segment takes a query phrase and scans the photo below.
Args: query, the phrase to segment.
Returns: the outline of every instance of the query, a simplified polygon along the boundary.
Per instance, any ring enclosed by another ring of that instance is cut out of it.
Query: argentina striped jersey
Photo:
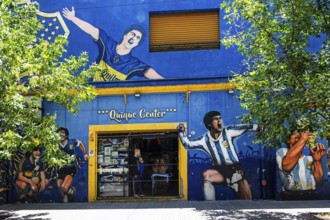
[[[210,157],[212,161],[213,165],[227,165],[232,164],[239,163],[238,156],[235,147],[233,143],[234,138],[240,136],[245,132],[250,130],[252,131],[256,131],[259,125],[250,125],[240,124],[238,125],[233,125],[225,127],[218,138],[214,139],[209,132],[206,133],[198,139],[190,141],[183,132],[179,132],[180,139],[183,145],[187,149],[198,149],[202,150],[207,153]]]
[[[277,151],[276,155],[276,159],[278,167],[280,170],[280,175],[283,185],[284,189],[294,191],[315,189],[316,185],[315,180],[313,174],[313,170],[312,163],[313,165],[313,160],[312,156],[308,156],[304,155],[300,158],[299,159],[296,165],[293,170],[289,173],[284,172],[282,168],[282,161],[285,155],[287,154],[288,150],[287,148],[281,148]]]

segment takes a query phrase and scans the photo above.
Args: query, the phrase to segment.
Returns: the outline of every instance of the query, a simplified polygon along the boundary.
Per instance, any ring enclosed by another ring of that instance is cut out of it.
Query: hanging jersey
[[[125,80],[129,79],[134,76],[144,76],[145,71],[151,67],[144,63],[135,57],[131,55],[131,53],[124,55],[119,55],[116,50],[118,43],[109,36],[108,36],[104,30],[99,29],[99,39],[96,41],[94,41],[98,47],[99,51],[99,54],[96,61],[103,70],[95,75],[93,81],[112,81]]]
[[[242,124],[236,125],[228,126],[224,128],[221,135],[215,140],[211,135],[209,131],[198,139],[190,141],[187,137],[183,135],[183,132],[179,133],[181,142],[186,149],[198,149],[202,150],[207,153],[210,157],[212,161],[213,165],[227,165],[239,163],[238,156],[235,147],[233,143],[234,138],[241,135],[248,130],[252,130],[256,131],[259,125],[249,125]]]
[[[280,171],[280,175],[283,185],[284,189],[293,191],[306,190],[314,190],[316,187],[316,183],[313,174],[313,169],[312,165],[313,163],[313,159],[311,156],[307,156],[305,155],[299,159],[296,165],[293,170],[289,173],[284,172],[282,168],[282,161],[285,155],[287,154],[288,150],[287,148],[280,148],[276,153],[276,159],[278,167]]]

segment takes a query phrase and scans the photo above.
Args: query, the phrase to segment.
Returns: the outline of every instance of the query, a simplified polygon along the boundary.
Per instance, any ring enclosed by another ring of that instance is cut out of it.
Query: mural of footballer
[[[19,193],[19,201],[23,203],[26,202],[37,202],[36,195],[40,192],[44,191],[48,181],[45,179],[44,166],[40,159],[40,155],[41,155],[39,147],[34,147],[31,153],[27,152],[25,157],[21,160],[19,164],[18,175],[15,183],[18,189]]]
[[[99,54],[96,61],[103,70],[95,75],[93,81],[109,81],[128,80],[135,76],[143,76],[148,79],[162,79],[163,77],[156,72],[153,68],[138,59],[131,54],[131,50],[143,42],[145,35],[144,29],[139,25],[133,25],[126,30],[121,43],[119,43],[113,39],[103,30],[95,27],[89,23],[75,16],[75,11],[73,6],[71,12],[68,8],[64,8],[62,12],[64,17],[71,21],[83,31],[91,36],[98,47]]]
[[[206,133],[196,140],[189,140],[186,136],[185,128],[183,124],[179,123],[178,130],[180,139],[183,145],[187,149],[199,149],[208,154],[212,161],[213,167],[204,171],[203,174],[203,189],[205,200],[215,200],[216,196],[214,184],[224,184],[235,190],[236,195],[239,199],[252,200],[252,195],[249,184],[243,172],[233,141],[233,139],[241,135],[247,131],[259,131],[264,130],[262,126],[256,124],[252,125],[241,124],[237,125],[232,125],[224,127],[222,118],[220,112],[216,111],[211,111],[205,114],[203,121],[209,132]]]
[[[57,183],[62,199],[64,203],[74,201],[75,199],[75,189],[72,185],[74,177],[77,171],[76,165],[76,161],[73,161],[71,164],[61,167],[58,171]],[[88,160],[89,157],[87,153],[84,145],[80,140],[74,139],[69,139],[69,131],[67,128],[61,127],[56,130],[59,134],[60,138],[59,148],[63,151],[71,156],[76,155],[76,148],[79,148],[82,152],[84,156],[84,160]]]
[[[316,183],[319,183],[323,177],[323,169],[321,161],[322,158],[325,154],[325,147],[322,143],[317,143],[310,148],[311,156],[305,155],[302,152],[313,133],[308,131],[303,132],[291,131],[288,143],[288,148],[280,148],[276,153],[276,159],[278,167],[280,171],[280,176],[282,183],[282,194],[281,196],[283,200],[311,200],[316,199]]]

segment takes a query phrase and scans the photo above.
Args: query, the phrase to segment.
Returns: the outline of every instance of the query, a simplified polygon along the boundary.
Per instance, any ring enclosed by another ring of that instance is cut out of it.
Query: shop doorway
[[[140,198],[151,199],[174,198],[187,199],[187,153],[178,138],[178,134],[176,128],[178,123],[162,123],[160,124],[152,124],[110,125],[106,126],[100,125],[94,125],[89,127],[89,151],[90,157],[89,162],[88,199],[90,203],[97,200],[108,200]],[[143,172],[139,173],[141,169],[138,165],[138,161],[139,157],[134,157],[134,152],[139,149],[143,162]],[[140,174],[140,178],[136,178],[136,173]],[[139,190],[140,185],[142,190]]]
[[[97,178],[98,183],[97,200],[106,199],[114,199],[114,197],[132,197],[136,198],[169,197],[179,197],[179,185],[178,142],[178,134],[170,132],[154,133],[117,134],[99,134],[97,144],[97,163],[98,167]]]

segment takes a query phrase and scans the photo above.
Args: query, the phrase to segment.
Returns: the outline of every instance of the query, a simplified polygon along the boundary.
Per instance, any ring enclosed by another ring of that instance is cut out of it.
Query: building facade
[[[230,199],[280,199],[283,187],[279,169],[276,163],[276,149],[253,143],[253,136],[258,130],[258,125],[241,125],[238,117],[245,112],[240,106],[237,93],[229,80],[234,72],[239,73],[243,71],[242,58],[235,48],[225,49],[220,42],[229,27],[223,19],[224,12],[220,8],[221,1],[217,0],[174,1],[170,0],[139,0],[121,1],[81,0],[73,2],[46,0],[38,0],[40,7],[39,18],[45,27],[40,36],[51,41],[58,33],[68,36],[67,56],[76,55],[86,51],[90,58],[90,64],[96,62],[104,70],[90,80],[97,90],[98,95],[93,101],[80,105],[80,111],[75,115],[69,113],[65,108],[54,103],[45,101],[42,106],[43,114],[56,114],[59,127],[66,127],[70,131],[69,138],[77,138],[84,143],[89,156],[88,161],[80,160],[76,163],[76,170],[71,187],[75,191],[71,202],[87,202],[141,199],[225,200]],[[57,171],[51,168],[45,168],[46,177],[49,181],[45,191],[38,195],[37,202],[64,202],[63,197],[59,191]],[[322,157],[323,181],[317,185],[317,194],[320,199],[329,198],[327,157]],[[221,117],[223,129],[219,138],[212,138],[209,132],[208,116],[210,112]],[[13,180],[2,181],[3,186],[10,185],[9,190],[4,190],[3,197],[6,202],[19,202],[18,192]],[[17,174],[18,164],[23,155],[17,155],[9,165],[1,164],[13,174]],[[83,154],[72,145],[78,158],[83,158]],[[179,124],[184,127],[184,132],[178,128]],[[77,17],[85,23],[75,22]],[[141,156],[144,163],[138,161]],[[310,154],[306,148],[305,155]]]

